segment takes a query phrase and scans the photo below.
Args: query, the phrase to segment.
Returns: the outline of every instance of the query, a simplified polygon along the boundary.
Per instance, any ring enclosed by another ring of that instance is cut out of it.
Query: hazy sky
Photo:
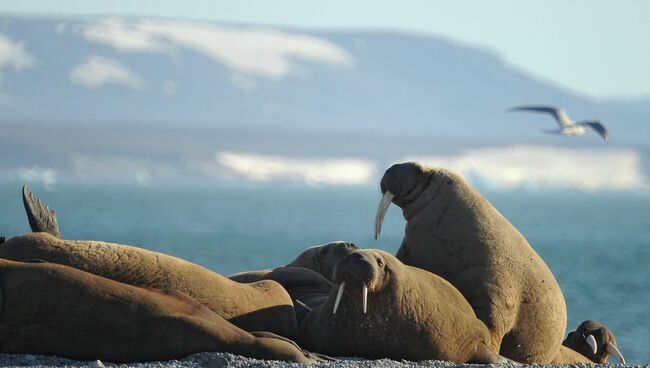
[[[235,22],[326,28],[387,28],[441,35],[458,41],[482,46],[496,51],[514,65],[542,79],[546,79],[587,95],[598,97],[650,95],[650,1],[640,0],[613,1],[609,0],[563,0],[523,1],[517,0],[461,1],[405,0],[392,2],[373,0],[346,1],[342,0],[313,1],[293,0],[239,0],[227,1],[205,0],[192,1],[130,0],[0,0],[0,13],[76,15],[98,14],[177,17]]]

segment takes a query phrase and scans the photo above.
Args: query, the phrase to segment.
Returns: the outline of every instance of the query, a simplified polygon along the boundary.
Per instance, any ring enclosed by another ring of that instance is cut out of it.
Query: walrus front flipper
[[[61,238],[55,211],[50,209],[38,198],[31,193],[26,185],[24,184],[22,194],[23,198],[23,202],[30,226],[33,232],[46,232],[58,238]]]

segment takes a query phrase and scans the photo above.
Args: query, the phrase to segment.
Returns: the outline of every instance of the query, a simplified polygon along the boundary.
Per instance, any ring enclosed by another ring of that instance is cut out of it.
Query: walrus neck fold
[[[432,170],[424,174],[427,176],[421,190],[418,191],[417,196],[413,197],[408,201],[401,203],[395,202],[402,209],[404,218],[408,221],[415,216],[419,214],[422,210],[430,205],[438,199],[443,187],[445,183],[444,177],[441,177],[439,170]],[[449,179],[446,183],[450,183]]]

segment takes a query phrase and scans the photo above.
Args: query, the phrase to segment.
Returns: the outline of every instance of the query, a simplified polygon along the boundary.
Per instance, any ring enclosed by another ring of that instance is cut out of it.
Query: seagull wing
[[[605,141],[609,141],[609,135],[607,130],[604,125],[597,121],[585,121],[578,123],[581,125],[588,126],[597,132]]]
[[[568,126],[573,125],[573,123],[563,109],[549,106],[520,106],[518,107],[514,107],[508,110],[511,111],[527,111],[547,113],[552,115],[559,124],[562,129]]]

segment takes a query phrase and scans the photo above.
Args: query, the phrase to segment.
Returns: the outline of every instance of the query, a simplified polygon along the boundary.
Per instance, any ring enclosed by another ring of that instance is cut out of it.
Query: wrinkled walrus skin
[[[281,285],[273,281],[262,281],[250,284],[243,284],[235,282],[210,270],[175,257],[131,246],[95,241],[62,240],[47,233],[39,232],[25,234],[9,239],[0,245],[0,258],[18,261],[40,260],[70,266],[97,275],[128,284],[163,289],[173,290],[185,293],[235,325],[247,331],[267,331],[291,338],[295,336],[297,325],[295,313],[290,296]]]
[[[118,363],[175,359],[203,351],[226,352],[262,359],[286,360],[304,363],[313,363],[318,359],[282,338],[273,338],[269,333],[259,333],[258,337],[233,325],[192,298],[179,292],[139,287],[121,283],[66,266],[48,263],[28,263],[0,260],[1,311],[0,316],[0,352],[56,355],[72,359],[85,360],[99,359]]]
[[[525,363],[549,363],[557,354],[566,328],[567,316],[565,301],[560,288],[549,268],[517,230],[484,198],[458,175],[443,169],[426,167],[416,163],[395,164],[386,171],[381,181],[381,193],[391,192],[394,196],[392,202],[401,207],[406,221],[405,236],[396,256],[406,264],[421,268],[441,276],[453,284],[471,304],[478,318],[486,324],[491,333],[493,350],[508,358]]]
[[[325,302],[306,316],[301,324],[297,341],[303,347],[336,356],[358,356],[371,359],[385,358],[416,361],[435,359],[460,363],[471,361],[478,363],[494,363],[506,360],[489,350],[490,334],[484,324],[477,319],[470,305],[452,285],[440,277],[421,269],[405,265],[388,253],[377,250],[358,250],[338,263],[334,271],[334,281],[340,285],[344,285],[336,313],[334,311],[339,287],[332,290]],[[363,312],[363,285],[367,287],[367,313]]]

